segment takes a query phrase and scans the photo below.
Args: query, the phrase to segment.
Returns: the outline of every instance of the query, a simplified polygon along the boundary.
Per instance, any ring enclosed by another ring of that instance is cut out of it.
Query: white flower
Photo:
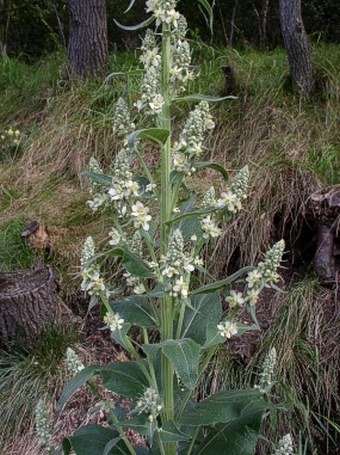
[[[161,113],[163,105],[164,105],[164,100],[161,94],[156,94],[149,103],[149,106],[152,111],[157,114]]]
[[[146,290],[143,284],[139,283],[141,284],[138,284],[138,285],[134,287],[133,292],[138,295],[144,294],[146,291]]]
[[[124,194],[125,197],[128,197],[132,195],[137,196],[140,189],[138,182],[131,180],[127,180],[124,184],[125,189]]]
[[[293,442],[290,434],[287,434],[280,439],[279,443],[274,455],[293,455]]]
[[[184,280],[182,276],[180,276],[179,279],[177,279],[174,286],[173,285],[172,294],[175,297],[179,296],[184,299],[188,297],[188,291],[189,287],[187,283]]]
[[[220,236],[222,232],[222,231],[216,224],[212,219],[210,215],[208,215],[208,216],[202,219],[201,222],[201,227],[203,231],[203,238],[207,239],[212,238],[216,238]]]
[[[113,314],[109,313],[106,313],[106,314],[103,319],[103,320],[107,327],[108,328],[113,332],[122,328],[124,323],[125,322],[123,318],[122,319],[118,313]]]
[[[246,301],[252,306],[256,305],[259,299],[259,297],[260,291],[257,289],[248,289],[247,292],[246,297]]]
[[[150,183],[145,187],[146,191],[147,192],[151,192],[156,188],[156,184],[152,183]]]
[[[222,193],[220,198],[217,200],[216,205],[217,208],[222,208],[226,207],[229,211],[233,213],[237,211],[238,208],[240,208],[240,203],[236,194],[232,193],[229,189],[229,191],[225,192]]]
[[[256,288],[260,286],[262,281],[262,275],[258,270],[254,270],[254,271],[249,272],[247,277],[246,279],[248,286],[248,288]]]
[[[226,300],[230,305],[232,307],[238,306],[242,306],[243,305],[245,300],[244,299],[241,292],[236,292],[232,290],[231,289],[230,294],[226,299]]]
[[[233,335],[236,335],[238,331],[237,324],[228,320],[220,322],[217,326],[217,328],[220,332],[220,335],[223,337],[230,339]]]
[[[123,199],[124,195],[124,191],[123,187],[119,184],[114,184],[113,187],[110,188],[108,192],[112,200],[119,200]]]
[[[149,229],[149,221],[151,221],[152,217],[148,214],[149,212],[149,208],[144,206],[140,201],[137,201],[136,204],[132,205],[132,211],[131,215],[137,219],[134,222],[135,229],[141,227],[146,231],[150,230]]]
[[[179,271],[175,267],[169,266],[168,266],[162,271],[162,275],[168,277],[168,278],[172,278],[175,275],[179,275]]]
[[[95,254],[95,244],[93,239],[92,236],[88,236],[84,243],[84,245],[81,254],[81,266],[83,270],[86,268],[88,262]]]
[[[113,246],[116,246],[121,242],[122,238],[122,237],[119,232],[116,228],[112,228],[112,229],[109,233],[109,235],[111,238],[108,243]]]

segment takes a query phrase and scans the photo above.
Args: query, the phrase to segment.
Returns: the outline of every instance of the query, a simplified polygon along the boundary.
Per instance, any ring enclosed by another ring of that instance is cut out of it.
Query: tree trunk
[[[287,53],[291,76],[293,82],[306,97],[310,97],[314,89],[314,70],[306,32],[303,24],[301,12],[301,0],[280,0],[280,15],[281,29],[285,48]]]
[[[48,327],[53,326],[61,315],[61,308],[57,301],[57,284],[55,276],[51,267],[48,266],[37,269],[16,271],[12,272],[0,272],[0,342],[6,346],[13,345],[28,347],[29,348],[35,345],[40,336]]]
[[[108,48],[107,33],[106,0],[68,0],[69,14],[69,33],[68,56],[71,78],[90,76],[101,76],[105,71],[107,63]]]

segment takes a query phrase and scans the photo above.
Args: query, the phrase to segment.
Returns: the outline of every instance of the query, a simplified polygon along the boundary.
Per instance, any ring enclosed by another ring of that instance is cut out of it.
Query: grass
[[[53,400],[60,392],[67,377],[64,361],[66,348],[80,340],[74,329],[63,330],[60,326],[46,332],[37,347],[31,353],[0,351],[0,398],[1,402],[0,415],[1,422],[0,449],[1,453],[7,453],[6,448],[11,441],[33,425],[35,409],[38,400],[43,397]]]
[[[21,233],[26,224],[19,220],[14,220],[1,226],[0,229],[0,270],[13,270],[29,268],[33,265],[35,255],[29,246],[25,242],[21,235]]]

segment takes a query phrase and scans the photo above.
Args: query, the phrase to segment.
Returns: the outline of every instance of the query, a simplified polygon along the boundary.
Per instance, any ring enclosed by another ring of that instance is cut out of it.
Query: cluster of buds
[[[281,438],[275,451],[274,455],[294,455],[293,450],[293,443],[291,435],[289,433],[287,434]]]
[[[217,201],[215,205],[217,209],[227,210],[226,211],[228,215],[234,215],[241,210],[242,206],[242,202],[246,199],[249,179],[249,171],[248,166],[246,166],[240,170],[236,176],[233,183],[227,191],[222,193],[220,197]]]
[[[174,297],[187,298],[189,289],[188,281],[190,281],[184,278],[194,271],[195,267],[193,258],[184,252],[184,240],[180,229],[176,229],[173,233],[169,245],[167,255],[162,262],[162,275],[168,279],[168,289],[170,294]]]
[[[40,399],[36,406],[35,415],[36,429],[40,445],[45,448],[46,452],[49,454],[55,454],[54,448],[51,442],[52,440],[52,435],[50,427],[50,423],[49,410],[47,405],[44,400]]]
[[[122,148],[118,153],[115,159],[114,166],[114,174],[113,183],[108,193],[119,216],[121,218],[125,216],[127,212],[128,205],[134,202],[136,198],[139,194],[140,188],[139,184],[133,178],[131,170],[130,162],[128,153],[126,149]]]
[[[146,12],[151,12],[156,19],[156,25],[158,26],[164,23],[172,26],[175,30],[178,26],[178,22],[180,17],[180,13],[175,10],[177,4],[177,0],[148,0],[146,3],[147,9],[146,7]]]
[[[257,389],[264,394],[269,392],[274,382],[274,375],[277,358],[276,348],[275,350],[274,346],[269,352],[266,357],[263,363],[262,370],[260,376],[259,384],[255,385],[255,389]]]
[[[191,51],[189,43],[185,38],[186,33],[187,29],[187,23],[185,18],[181,15],[178,22],[178,27],[176,31],[173,36],[172,53],[172,59],[170,71],[170,79],[173,84],[179,84],[176,88],[180,91],[185,91],[187,82],[194,79],[194,74],[191,68]]]
[[[179,140],[174,144],[173,151],[173,166],[176,171],[189,175],[194,171],[192,164],[194,159],[202,155],[203,151],[202,143],[206,132],[214,128],[215,125],[209,112],[209,106],[207,102],[203,101],[202,100],[190,114],[179,137]]]
[[[124,139],[126,144],[126,139],[129,134],[135,129],[135,124],[131,121],[129,109],[124,99],[120,97],[116,104],[114,116],[113,126],[113,130],[114,134],[116,134],[119,139]]]
[[[148,419],[150,423],[153,423],[162,410],[163,409],[162,400],[158,394],[153,388],[149,387],[146,390],[137,402],[136,406],[135,411],[138,415],[144,412],[148,415]]]
[[[65,361],[67,369],[72,375],[76,375],[78,372],[82,371],[85,367],[76,353],[72,348],[68,347],[66,351],[66,357]]]
[[[164,100],[161,94],[161,73],[160,69],[161,61],[161,56],[153,32],[148,30],[143,40],[141,49],[143,53],[141,57],[145,70],[145,74],[142,80],[141,89],[142,94],[141,99],[136,102],[136,106],[138,110],[144,109],[147,114],[153,115],[161,113],[164,102]]]
[[[228,320],[224,320],[226,321],[222,321],[217,325],[217,329],[219,330],[221,336],[229,339],[233,336],[237,334],[238,330],[237,324],[235,322]]]
[[[277,271],[283,256],[285,244],[284,240],[280,240],[270,249],[266,253],[264,261],[259,263],[257,268],[249,273],[246,279],[247,285],[247,290],[246,301],[251,305],[255,305],[258,301],[261,290],[265,287],[274,285],[279,279]]]
[[[222,229],[218,227],[218,225],[215,219],[215,216],[211,214],[201,219],[200,224],[201,228],[203,232],[203,239],[218,238],[222,233]],[[213,186],[206,191],[203,200],[203,208],[205,209],[214,207],[216,203],[215,194],[215,190]]]
[[[110,329],[111,332],[114,332],[118,330],[121,330],[125,321],[124,320],[124,319],[120,317],[119,313],[111,313],[107,312],[104,317],[103,320],[106,328]]]
[[[100,275],[99,266],[94,262],[88,263],[94,257],[95,253],[95,244],[93,239],[90,235],[86,240],[83,247],[81,255],[81,276],[83,280],[81,284],[81,290],[90,294],[88,295],[99,297],[104,293],[108,296],[109,292],[105,285],[104,279]]]
[[[87,201],[87,205],[89,206],[91,210],[95,212],[99,210],[100,208],[104,208],[108,207],[110,203],[110,199],[107,193],[107,187],[95,181],[91,180],[90,183],[90,190],[91,199]],[[93,157],[91,157],[88,167],[88,171],[97,174],[103,174],[103,171],[97,160]]]
[[[18,146],[20,142],[20,138],[21,134],[19,130],[18,129],[14,130],[10,128],[1,133],[0,136],[0,144],[2,147],[5,146]]]

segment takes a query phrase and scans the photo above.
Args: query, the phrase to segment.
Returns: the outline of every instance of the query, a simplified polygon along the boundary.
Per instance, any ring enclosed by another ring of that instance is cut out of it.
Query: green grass
[[[25,225],[22,221],[15,220],[0,226],[0,270],[12,270],[29,268],[33,264],[35,256],[34,253],[21,236],[21,233]]]
[[[1,427],[0,442],[0,453],[5,453],[6,446],[24,431],[31,427],[34,420],[35,407],[39,399],[43,397],[53,400],[62,389],[67,378],[67,374],[64,363],[65,354],[68,347],[79,341],[79,337],[73,328],[66,330],[60,327],[48,330],[35,349],[29,353],[0,351],[0,399],[1,403],[0,412]]]

